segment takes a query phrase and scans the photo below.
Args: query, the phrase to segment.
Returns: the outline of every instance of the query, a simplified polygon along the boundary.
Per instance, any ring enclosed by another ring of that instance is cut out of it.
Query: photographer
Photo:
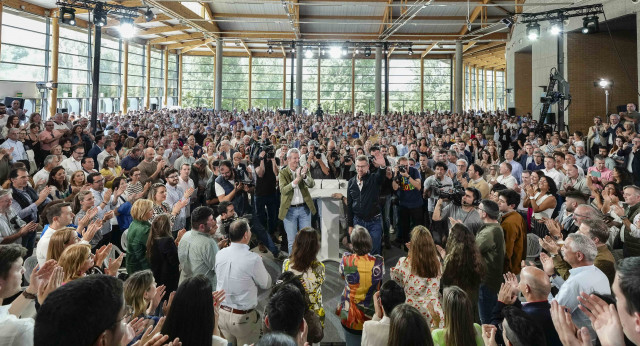
[[[218,205],[217,210],[219,214],[216,219],[217,226],[217,230],[214,236],[217,243],[218,242],[223,239],[228,239],[229,225],[238,218],[234,208],[233,204],[228,201],[224,201]]]
[[[318,144],[316,141],[313,140],[308,143],[308,153],[301,156],[300,161],[302,166],[307,168],[313,179],[328,179],[330,173],[327,159],[325,155],[319,151]]]
[[[233,205],[238,215],[241,216],[246,212],[245,208],[247,196],[245,192],[249,191],[249,186],[242,183],[236,175],[236,172],[233,167],[231,161],[225,160],[220,162],[220,175],[215,180],[215,192],[219,202],[230,201]]]
[[[277,227],[277,213],[279,204],[276,187],[277,183],[276,177],[278,176],[279,172],[278,166],[276,162],[274,148],[267,139],[262,144],[258,144],[257,149],[258,154],[253,161],[257,178],[255,189],[255,203],[256,215],[261,223],[266,226],[269,234],[273,235]]]
[[[433,221],[448,220],[448,229],[454,224],[452,223],[460,222],[476,235],[478,231],[483,224],[476,207],[481,200],[481,194],[476,188],[464,188],[464,194],[457,196],[461,191],[452,190],[450,193],[453,200],[444,197],[439,199],[438,200],[434,208]],[[444,208],[443,205],[446,201],[448,203]],[[460,197],[460,202],[455,199]]]
[[[342,176],[342,168],[344,165],[344,155],[340,155],[336,148],[336,144],[334,140],[329,140],[327,147],[327,155],[326,155],[328,163],[329,173],[329,179],[340,179]]]
[[[423,219],[422,210],[423,202],[420,191],[421,185],[420,173],[415,168],[410,166],[406,157],[399,157],[397,166],[394,171],[394,178],[392,182],[393,190],[397,192],[399,203],[399,220],[400,228],[395,241],[401,246],[409,240],[410,227],[412,222],[414,228],[416,225],[423,225]]]

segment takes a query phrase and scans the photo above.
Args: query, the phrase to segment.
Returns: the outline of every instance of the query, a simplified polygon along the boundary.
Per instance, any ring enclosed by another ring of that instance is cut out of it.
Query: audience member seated
[[[389,280],[382,284],[380,290],[375,293],[373,297],[375,312],[371,320],[365,322],[363,326],[362,341],[362,345],[377,346],[384,346],[388,344],[388,340],[390,324],[390,320],[389,316],[395,307],[405,302],[406,298],[404,290],[396,281]]]
[[[483,346],[482,334],[482,330],[480,325],[474,322],[472,303],[469,299],[467,294],[461,289],[455,286],[445,288],[443,296],[444,322],[444,327],[440,329],[436,329],[431,332],[434,345],[438,346],[455,345],[472,345]]]
[[[417,309],[407,304],[400,304],[393,309],[390,316],[390,323],[388,345],[426,346],[432,346],[434,345],[427,322]]]

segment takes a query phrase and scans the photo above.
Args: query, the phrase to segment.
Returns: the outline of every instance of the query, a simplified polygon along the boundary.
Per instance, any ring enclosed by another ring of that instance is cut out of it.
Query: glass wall
[[[391,59],[389,69],[389,110],[393,112],[403,112],[411,110],[416,111],[420,110],[420,59]]]
[[[128,110],[135,110],[143,108],[143,98],[145,95],[144,91],[145,85],[145,50],[143,46],[130,43],[129,46],[129,54],[128,61],[129,65],[128,70],[128,95],[127,93],[128,101]]]
[[[341,111],[351,111],[351,87],[352,83],[351,78],[351,59],[321,59],[320,64],[320,99],[322,107],[325,111],[333,113]]]
[[[248,57],[224,57],[223,60],[222,97],[222,108],[228,110],[236,109],[240,110],[244,110],[248,109],[248,78],[249,72]]]
[[[375,59],[357,59],[355,62],[355,72],[354,70],[355,78],[355,112],[374,113],[375,111]]]
[[[423,97],[424,107],[425,110],[452,110],[452,63],[450,59],[434,60],[436,59],[424,59],[424,93]]]
[[[182,107],[200,107],[213,108],[214,96],[214,56],[183,56],[182,84]]]
[[[78,30],[62,26],[59,30],[59,43],[58,96],[58,108],[67,109],[68,112],[76,112],[87,111],[82,108],[84,103],[82,99],[88,99],[91,93],[90,84],[90,73],[91,63],[89,59],[89,52],[90,46],[88,42],[88,35],[86,31],[82,32]],[[87,103],[87,108],[91,105]]]
[[[484,81],[484,69],[482,69],[478,68],[476,71],[476,75],[478,79],[477,88],[478,86],[478,95],[477,108],[480,109],[485,110],[486,108],[484,101],[485,100],[485,96],[484,92],[485,88]]]
[[[168,95],[167,106],[172,106],[177,105],[178,87],[178,73],[177,54],[169,54],[168,63]]]
[[[496,81],[495,79],[496,87],[496,108],[501,110],[505,110],[505,81],[504,79],[505,75],[504,71],[496,71]]]
[[[163,91],[164,85],[163,80],[164,76],[164,63],[163,61],[164,57],[162,52],[158,50],[153,49],[151,50],[150,73],[150,108],[154,103],[157,108],[161,108],[162,104]]]
[[[302,107],[307,109],[311,113],[315,112],[317,108],[318,104],[317,94],[318,86],[318,58],[312,58],[310,59],[304,59],[303,67],[302,100]]]
[[[470,108],[474,109],[474,110],[478,109],[477,104],[477,79],[476,68],[471,66],[470,71],[470,83],[471,88],[470,89],[471,97],[470,104]]]
[[[470,81],[470,71],[471,67],[467,65],[464,65],[464,80],[465,78],[464,85],[464,104],[463,109],[467,110],[471,108],[471,101],[470,86],[471,88]]]
[[[492,70],[485,70],[486,95],[486,99],[487,109],[494,109],[494,84],[493,77],[494,71]]]
[[[121,41],[103,36],[101,40],[100,83],[100,90],[99,95],[100,99],[99,108],[99,112],[117,112],[120,108],[120,96],[122,81],[121,74]]]
[[[252,107],[264,110],[271,109],[271,110],[280,108],[282,97],[282,70],[283,60],[280,58],[252,58]]]

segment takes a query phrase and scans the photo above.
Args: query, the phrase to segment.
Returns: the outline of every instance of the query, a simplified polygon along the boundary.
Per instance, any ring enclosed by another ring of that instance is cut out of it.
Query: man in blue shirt
[[[137,167],[140,162],[140,157],[141,149],[140,149],[136,147],[136,148],[131,149],[128,155],[124,158],[123,158],[121,162],[121,166],[124,171],[124,173],[128,175],[130,170],[135,167]]]
[[[397,192],[399,203],[399,212],[400,228],[396,239],[396,243],[401,246],[410,239],[410,225],[412,222],[413,226],[422,225],[424,220],[422,207],[423,201],[420,190],[421,186],[421,181],[420,172],[410,165],[406,157],[400,157],[397,163],[392,184],[393,189]]]

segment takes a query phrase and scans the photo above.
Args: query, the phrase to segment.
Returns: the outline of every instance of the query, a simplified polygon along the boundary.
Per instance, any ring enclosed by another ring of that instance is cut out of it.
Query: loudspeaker
[[[547,113],[546,118],[544,122],[544,124],[549,124],[551,125],[556,124],[556,114],[554,113]]]
[[[16,100],[20,101],[20,109],[24,109],[24,106],[25,100],[21,98],[4,97],[4,103],[8,109],[9,108],[10,108],[13,101]],[[626,111],[626,107],[625,105],[625,109]]]
[[[152,103],[154,104],[151,104],[151,110],[155,111],[156,110],[158,109],[158,105],[156,103]]]
[[[57,108],[56,113],[68,113],[68,108]]]
[[[515,107],[511,107],[509,108],[508,109],[508,115],[511,116],[516,116],[516,109]]]

